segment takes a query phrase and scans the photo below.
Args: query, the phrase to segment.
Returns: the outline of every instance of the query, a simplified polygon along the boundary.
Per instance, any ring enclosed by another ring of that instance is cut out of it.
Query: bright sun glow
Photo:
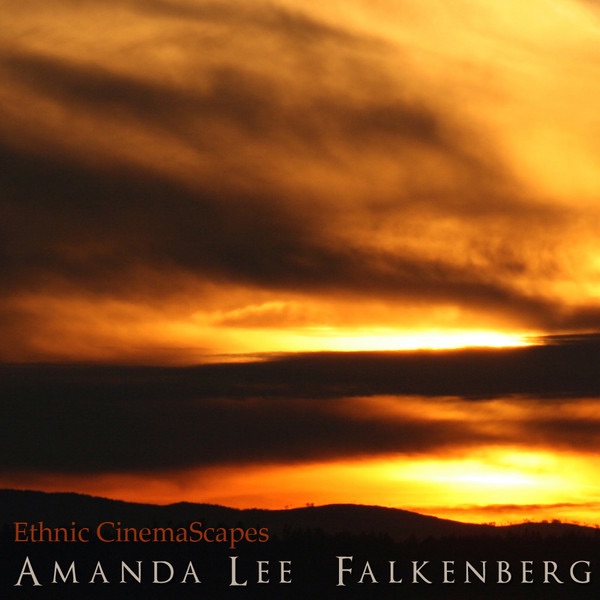
[[[573,484],[573,477],[555,472],[556,462],[552,455],[537,455],[538,465],[533,467],[527,465],[529,456],[522,463],[514,452],[509,455],[499,452],[486,453],[486,456],[455,460],[429,460],[406,463],[399,466],[395,475],[398,479],[436,488],[452,503],[464,501],[469,498],[474,502],[489,503],[495,502],[506,503],[518,501],[528,503],[539,501],[542,497],[546,498],[553,497],[556,501],[567,483]]]
[[[215,503],[239,508],[258,507],[276,509],[313,504],[349,503],[391,506],[468,522],[516,522],[554,518],[599,525],[600,488],[595,482],[596,465],[593,457],[518,449],[488,447],[463,456],[432,459],[397,455],[372,460],[338,461],[298,465],[248,466],[241,470],[235,467],[183,471],[158,477],[140,475],[70,476],[48,477],[41,487],[49,491],[77,490],[81,492],[134,501],[154,502],[163,504],[182,501]],[[22,480],[0,482],[9,487],[27,487]]]
[[[371,328],[357,329],[330,327],[309,327],[297,329],[264,329],[227,327],[217,330],[206,330],[199,326],[184,325],[179,329],[179,342],[191,348],[194,344],[200,348],[208,333],[211,340],[215,340],[211,354],[218,356],[223,360],[222,355],[233,356],[241,354],[252,354],[278,352],[349,352],[374,351],[449,350],[467,348],[513,348],[538,344],[539,336],[531,332],[521,333],[478,330],[438,330],[420,331],[400,330],[392,328]],[[203,361],[209,358],[206,353],[201,353],[196,357],[192,351],[191,356]]]
[[[306,337],[322,350],[353,351],[381,351],[429,349],[436,350],[455,349],[471,347],[486,347],[497,348],[526,346],[532,343],[527,335],[519,334],[503,333],[491,331],[433,331],[400,333],[389,330],[370,330],[362,332],[353,332],[331,329],[319,329],[310,332]]]

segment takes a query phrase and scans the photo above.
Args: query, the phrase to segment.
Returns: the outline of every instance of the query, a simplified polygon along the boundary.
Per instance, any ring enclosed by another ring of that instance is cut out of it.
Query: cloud
[[[92,473],[167,470],[224,465],[257,464],[281,464],[393,453],[413,453],[450,446],[465,435],[465,426],[414,420],[390,422],[346,418],[337,402],[325,409],[308,400],[265,400],[249,399],[234,402],[226,400],[173,401],[167,398],[159,401],[134,401],[99,403],[62,401],[45,410],[36,403],[19,409],[13,406],[6,424],[8,437],[5,442],[7,451],[2,467],[5,472],[20,471]],[[20,442],[8,433],[16,426],[23,433],[22,409],[27,408],[29,428]],[[473,432],[469,438],[469,445],[490,438]]]
[[[71,366],[5,366],[0,373],[7,400],[2,405],[2,470],[8,473],[21,471],[93,473],[164,470],[239,464],[282,464],[391,455],[442,455],[480,446],[525,446],[593,452],[600,440],[600,422],[594,415],[593,402],[578,398],[595,398],[600,391],[595,368],[599,340],[595,338],[577,342],[516,350],[397,353],[319,354],[272,357],[259,362],[216,364],[190,368]]]
[[[275,293],[282,292],[300,293],[333,298],[338,294],[377,298],[390,302],[458,303],[494,312],[508,312],[537,325],[565,327],[571,325],[593,326],[599,317],[597,307],[564,315],[546,298],[527,295],[481,270],[446,259],[412,251],[407,253],[338,240],[337,230],[323,231],[318,212],[299,215],[298,208],[264,199],[254,193],[238,194],[209,188],[193,191],[140,169],[123,172],[82,166],[16,153],[5,148],[2,154],[7,169],[3,177],[4,188],[15,190],[15,202],[9,204],[3,227],[4,250],[3,275],[9,294],[50,288],[131,298],[140,297],[158,302],[178,286],[167,283],[179,274],[217,282],[249,285]]]
[[[95,16],[82,20],[83,9],[73,2],[54,2],[52,16],[41,5],[8,14],[14,36],[0,48],[5,118],[1,127],[2,242],[0,272],[6,284],[0,307],[10,333],[1,356],[15,360],[10,348],[20,346],[19,359],[58,356],[41,350],[36,338],[50,336],[56,325],[45,307],[49,298],[66,306],[114,300],[138,306],[140,315],[163,313],[160,322],[181,318],[175,302],[183,297],[189,320],[199,312],[216,327],[222,314],[222,326],[260,325],[251,306],[288,304],[296,309],[276,314],[281,326],[305,323],[334,327],[352,320],[366,302],[380,302],[391,327],[410,326],[417,311],[421,322],[432,322],[441,308],[457,313],[453,326],[473,323],[552,331],[596,329],[600,319],[596,290],[598,247],[592,221],[597,208],[580,194],[566,202],[523,179],[521,156],[537,156],[540,144],[530,147],[515,136],[532,123],[546,132],[548,122],[589,158],[597,155],[583,134],[587,109],[583,106],[568,128],[559,101],[534,114],[523,99],[530,88],[518,68],[536,72],[542,89],[554,89],[547,62],[568,39],[545,42],[539,31],[492,19],[481,2],[462,2],[462,9],[480,19],[481,28],[445,27],[454,17],[432,2],[436,18],[424,18],[427,10],[407,2],[394,9],[405,18],[386,29],[377,8],[368,9],[359,27],[353,17],[361,2],[338,14],[290,3],[261,3],[234,10],[224,3],[153,2],[103,6],[85,3]],[[580,83],[594,99],[596,91],[587,79],[567,68],[580,54],[567,50],[554,72],[558,80]],[[505,36],[516,41],[522,62],[501,61],[502,52],[477,54],[474,49],[507,49]],[[95,322],[84,316],[91,341],[95,329],[124,328],[98,310]],[[579,180],[578,171],[555,167],[565,181]],[[86,345],[81,335],[70,343],[81,349]],[[490,87],[484,91],[479,77],[485,75]],[[109,21],[115,29],[98,34]]]

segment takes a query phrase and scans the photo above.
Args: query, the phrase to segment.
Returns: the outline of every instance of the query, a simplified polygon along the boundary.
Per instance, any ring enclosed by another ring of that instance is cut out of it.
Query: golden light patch
[[[36,488],[48,491],[70,490],[129,501],[165,504],[183,501],[220,504],[232,507],[279,509],[313,504],[348,503],[389,506],[470,522],[518,522],[551,517],[600,525],[596,508],[600,502],[600,482],[592,457],[516,448],[505,449],[489,447],[461,456],[434,459],[399,456],[359,460],[275,466],[271,465],[215,468],[148,475],[138,474],[109,474],[97,476],[36,476]],[[23,475],[17,480],[4,477],[0,485],[27,489],[27,476]]]
[[[399,333],[387,330],[381,330],[352,332],[343,330],[323,329],[308,333],[311,340],[318,349],[345,351],[359,351],[414,350],[425,349],[440,350],[476,347],[500,348],[526,346],[531,344],[526,335],[489,331],[427,331]]]

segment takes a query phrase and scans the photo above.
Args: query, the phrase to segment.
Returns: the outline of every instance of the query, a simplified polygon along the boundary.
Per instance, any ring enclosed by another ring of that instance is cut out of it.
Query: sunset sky
[[[0,34],[0,380],[7,396],[0,406],[0,487],[83,492],[130,500],[166,503],[183,500],[265,508],[344,502],[397,506],[463,520],[500,522],[554,518],[600,524],[600,234],[600,4],[594,0],[326,0],[318,3],[295,0],[104,0],[8,0],[0,3],[3,25]]]

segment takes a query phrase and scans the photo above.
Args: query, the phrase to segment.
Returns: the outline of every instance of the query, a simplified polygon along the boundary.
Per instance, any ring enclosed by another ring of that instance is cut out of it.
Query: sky
[[[328,502],[372,503],[485,522],[543,517],[599,523],[600,479],[597,473],[599,377],[593,371],[600,352],[600,239],[596,233],[600,209],[600,4],[591,0],[487,1],[483,0],[271,1],[113,0],[6,0],[0,38],[0,327],[0,376],[9,396],[2,404],[4,434],[0,486],[84,492],[139,501],[203,501],[274,508]]]

